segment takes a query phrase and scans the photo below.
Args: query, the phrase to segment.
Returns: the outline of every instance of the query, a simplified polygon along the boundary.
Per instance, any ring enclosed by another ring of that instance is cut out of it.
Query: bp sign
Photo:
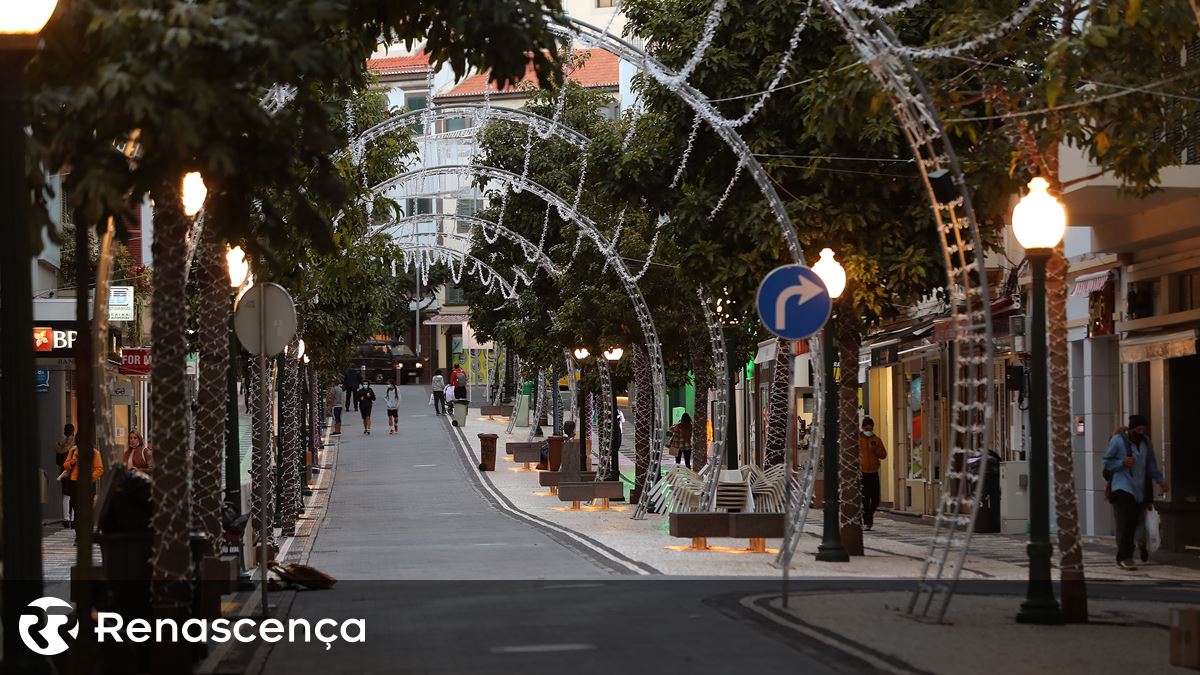
[[[796,265],[785,265],[775,269],[766,276],[759,286],[756,303],[759,316],[766,328],[779,337],[791,340],[805,339],[813,335],[823,327],[831,314],[832,302],[825,285],[818,275],[809,268]]]

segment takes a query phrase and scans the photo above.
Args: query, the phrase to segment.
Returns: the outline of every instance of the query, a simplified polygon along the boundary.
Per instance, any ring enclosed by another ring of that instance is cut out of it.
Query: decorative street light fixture
[[[1063,205],[1048,191],[1049,183],[1041,177],[1034,177],[1029,184],[1030,192],[1023,197],[1013,211],[1012,222],[1013,233],[1024,248],[1032,268],[1032,292],[1030,318],[1031,389],[1029,403],[1029,415],[1031,430],[1031,445],[1029,459],[1029,523],[1030,541],[1027,548],[1030,563],[1026,597],[1016,617],[1018,623],[1041,624],[1062,624],[1064,619],[1052,587],[1050,559],[1052,548],[1049,538],[1049,451],[1045,276],[1047,263],[1066,231],[1066,214]]]
[[[189,217],[195,217],[203,207],[207,194],[207,189],[202,177],[198,172],[189,172],[182,179],[182,201],[185,214]]]
[[[621,360],[625,351],[620,347],[613,347],[603,352],[604,358],[611,363],[615,363]]]
[[[241,288],[249,276],[250,266],[245,257],[245,253],[239,245],[228,249],[226,254],[228,273],[231,288],[236,290]]]
[[[850,557],[841,540],[840,531],[838,424],[837,387],[834,374],[834,349],[832,321],[828,321],[822,331],[822,345],[824,372],[824,428],[822,432],[824,451],[824,513],[823,536],[816,555],[816,560],[826,562],[849,562]],[[835,260],[833,250],[826,248],[820,252],[820,260],[811,268],[824,283],[831,299],[837,299],[845,289],[847,277],[843,266]]]
[[[587,358],[590,356],[590,352],[587,348],[583,347],[579,347],[573,350],[573,354],[577,360],[582,360]]]
[[[0,428],[0,446],[4,447],[0,469],[6,478],[2,497],[3,521],[0,537],[3,541],[4,585],[2,596],[3,660],[0,670],[7,672],[50,672],[49,663],[26,648],[21,638],[18,623],[27,605],[42,596],[41,525],[42,515],[37,453],[22,450],[41,448],[36,425],[17,422],[36,418],[34,367],[32,293],[30,266],[32,258],[29,211],[29,190],[25,170],[24,69],[38,47],[40,31],[54,12],[58,0],[26,0],[0,3],[0,201],[5,207],[0,213],[0,230],[9,235],[0,250],[0,343],[0,418],[7,420]]]
[[[295,356],[297,360],[302,360],[304,356],[305,352],[305,344],[302,338],[298,340]]]

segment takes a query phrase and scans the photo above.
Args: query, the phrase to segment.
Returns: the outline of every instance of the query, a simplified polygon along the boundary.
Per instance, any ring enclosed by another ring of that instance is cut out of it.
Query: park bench
[[[541,471],[539,474],[539,486],[550,488],[550,494],[556,494],[560,483],[563,479],[563,472],[559,471]],[[580,472],[568,482],[594,482],[596,474],[596,472]]]
[[[511,417],[513,410],[513,405],[482,405],[480,408],[480,414],[492,418],[497,416],[502,417]]]
[[[581,482],[595,479],[595,472],[586,474],[581,471],[580,447],[578,440],[569,440],[565,437],[559,436],[552,436],[547,439],[548,450],[546,466],[539,473],[539,484],[544,487],[550,487],[550,494],[556,494],[559,483],[566,482]]]
[[[709,550],[707,538],[745,538],[749,540],[748,552],[766,552],[765,539],[770,538],[781,538],[784,534],[784,514],[779,512],[672,512],[669,518],[669,532],[672,537],[687,538],[692,540],[691,549],[700,550]]]
[[[560,481],[558,485],[558,497],[560,501],[568,501],[572,502],[571,510],[581,510],[580,502],[600,500],[600,510],[608,510],[610,499],[619,499],[624,498],[624,486],[622,481],[566,482]]]
[[[519,448],[524,448],[532,446],[535,447],[540,447],[541,443],[539,442],[530,442],[508,441],[505,445],[505,452],[509,455],[514,455],[515,450]]]

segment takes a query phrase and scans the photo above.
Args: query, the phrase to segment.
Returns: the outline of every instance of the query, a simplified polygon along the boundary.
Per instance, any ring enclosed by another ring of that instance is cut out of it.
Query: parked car
[[[394,380],[399,384],[418,382],[424,365],[407,345],[401,344],[398,340],[372,339],[359,345],[356,356],[352,362],[353,367],[363,370],[365,378],[370,382],[383,383]]]

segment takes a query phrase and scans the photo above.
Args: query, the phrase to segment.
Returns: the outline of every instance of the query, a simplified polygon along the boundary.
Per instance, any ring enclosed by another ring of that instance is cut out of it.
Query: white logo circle
[[[24,644],[32,651],[40,655],[53,656],[65,652],[70,646],[64,634],[69,635],[72,642],[77,638],[79,629],[72,605],[58,598],[52,597],[43,597],[29,603],[27,611],[19,617],[19,631]],[[67,609],[66,613],[48,613],[51,608]]]

